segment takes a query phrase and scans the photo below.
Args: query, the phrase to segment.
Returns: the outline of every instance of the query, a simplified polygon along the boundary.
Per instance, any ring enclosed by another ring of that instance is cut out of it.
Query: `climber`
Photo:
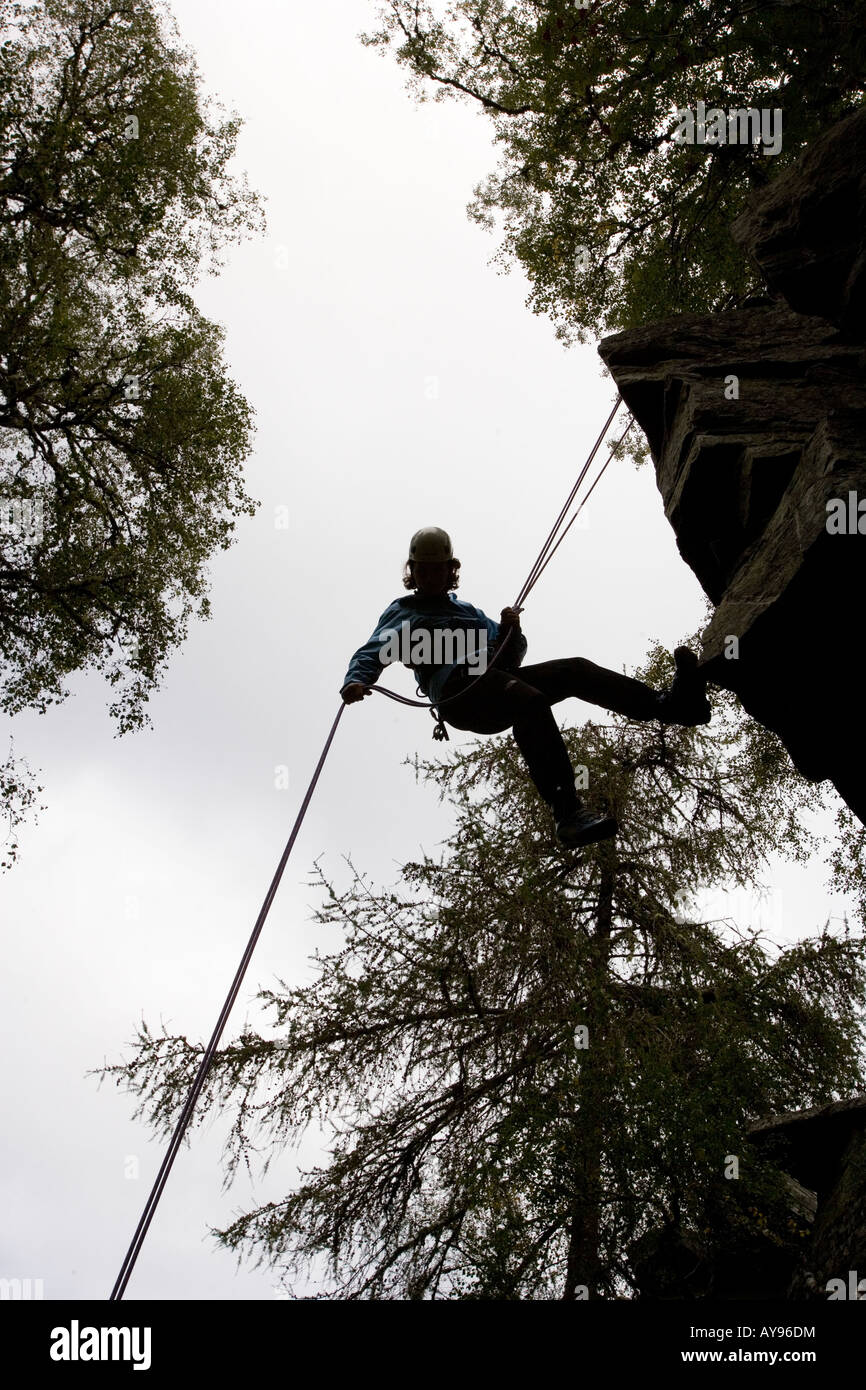
[[[654,720],[691,726],[709,722],[710,710],[695,654],[683,646],[674,652],[677,672],[670,690],[661,694],[637,680],[596,665],[582,658],[569,658],[521,667],[527,648],[518,610],[504,608],[498,624],[472,605],[456,599],[460,568],[447,533],[436,527],[424,527],[413,535],[403,577],[404,587],[414,592],[392,602],[382,615],[369,641],[353,655],[340,694],[347,705],[368,695],[395,648],[395,635],[411,631],[413,650],[420,634],[450,636],[453,651],[463,645],[474,652],[486,644],[490,653],[482,675],[466,660],[430,660],[431,643],[419,640],[417,657],[399,657],[413,670],[419,688],[437,708],[440,718],[455,728],[487,735],[511,728],[537,790],[552,809],[558,839],[571,848],[613,837],[619,828],[613,816],[598,816],[584,807],[576,794],[574,771],[550,706],[572,696],[638,720]]]

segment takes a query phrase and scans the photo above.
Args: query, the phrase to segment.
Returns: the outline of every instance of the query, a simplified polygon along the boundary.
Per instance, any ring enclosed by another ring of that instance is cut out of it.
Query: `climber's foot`
[[[686,647],[677,647],[674,652],[676,671],[670,690],[657,696],[657,716],[662,722],[693,726],[710,723],[711,709],[706,694],[706,680],[698,668],[698,659],[695,653]]]
[[[572,849],[614,837],[619,829],[616,821],[612,816],[601,817],[590,811],[580,808],[556,821],[556,835],[562,843]]]

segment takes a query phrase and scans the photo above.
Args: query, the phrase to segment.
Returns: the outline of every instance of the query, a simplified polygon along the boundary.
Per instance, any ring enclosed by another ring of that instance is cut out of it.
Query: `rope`
[[[604,464],[583,499],[559,537],[546,556],[542,564],[535,569],[530,588],[535,585],[571,528],[600,480],[617,449],[622,443],[635,423],[633,416],[622,434],[615,442]]]
[[[211,1037],[200,1064],[192,1087],[177,1122],[164,1158],[111,1294],[110,1301],[120,1300],[127,1285],[196,1103],[200,1095],[223,1031],[240,988],[310,802],[339,723],[346,706],[341,702],[285,848]]]
[[[123,1296],[214,1058],[221,1037],[236,999],[318,781],[346,705],[341,701],[291,832],[209,1042],[200,1062],[194,1081],[175,1127],[158,1173],[110,1296],[110,1301],[119,1301]],[[611,450],[605,463],[577,510],[556,540],[556,535],[621,404],[621,397],[617,396],[614,406],[532,568],[513,606],[518,612],[573,524],[632,425],[632,420]],[[417,701],[375,685],[370,688],[403,705],[430,709],[439,726],[434,735],[441,729],[447,739],[441,716],[435,712],[456,696],[449,697],[435,705],[425,701]],[[488,671],[507,647],[512,634],[509,629],[487,666]]]
[[[602,429],[543,546],[519,594],[514,607],[520,607],[536,582],[546,564],[546,556],[554,538],[572,502],[576,496],[594,458],[621,404],[622,398],[618,393],[609,416]]]

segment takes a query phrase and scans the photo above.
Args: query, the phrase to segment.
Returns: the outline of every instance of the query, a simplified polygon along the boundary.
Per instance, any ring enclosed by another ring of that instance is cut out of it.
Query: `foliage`
[[[216,1054],[197,1116],[225,1109],[234,1116],[227,1151],[227,1181],[262,1148],[264,1166],[313,1124],[334,1126],[329,1159],[282,1199],[240,1216],[218,1237],[226,1247],[253,1252],[291,1276],[326,1258],[335,1297],[538,1299],[629,1295],[636,1283],[628,1252],[659,1225],[697,1232],[711,1245],[715,1212],[748,1237],[794,1248],[801,1239],[780,1174],[748,1149],[744,1129],[758,1117],[830,1100],[864,1085],[861,1027],[866,986],[863,937],[846,927],[780,948],[747,924],[684,917],[681,900],[713,885],[755,885],[768,855],[807,856],[814,843],[800,816],[812,792],[724,692],[717,693],[713,725],[693,730],[614,719],[566,733],[574,764],[587,767],[592,804],[615,811],[621,828],[617,839],[575,854],[562,851],[510,738],[482,741],[416,771],[452,802],[457,823],[440,856],[405,865],[394,888],[376,888],[360,873],[339,893],[316,865],[325,901],[316,916],[332,940],[315,955],[311,982],[261,991],[277,1035],[248,1031]],[[152,1034],[144,1024],[130,1058],[101,1072],[140,1097],[139,1112],[167,1133],[185,1100],[203,1050],[182,1036]],[[671,675],[670,659],[657,650],[643,675],[660,684]],[[741,1154],[740,1182],[725,1182],[722,1169],[728,1154]]]
[[[110,708],[121,733],[148,722],[144,705],[193,616],[209,616],[205,564],[214,551],[232,544],[235,519],[256,507],[244,490],[241,465],[250,448],[252,411],[222,362],[223,330],[200,315],[188,291],[199,269],[218,270],[221,249],[262,225],[257,198],[229,168],[241,122],[217,115],[203,96],[193,58],[178,44],[170,17],[153,0],[41,0],[28,5],[0,4],[0,599],[1,709],[11,714],[65,699],[71,672],[101,670],[115,693]]]
[[[416,95],[470,100],[490,120],[501,157],[498,168],[477,187],[469,213],[491,230],[500,219],[505,233],[496,259],[503,265],[517,260],[529,278],[532,311],[550,315],[566,342],[625,328],[675,313],[706,312],[740,303],[758,281],[729,236],[729,228],[751,193],[779,173],[824,129],[862,103],[866,89],[866,6],[864,0],[747,4],[740,0],[591,0],[585,7],[565,0],[389,0],[378,5],[378,27],[361,37],[366,44],[392,54],[408,72]],[[695,107],[700,98],[708,108],[783,110],[783,143],[780,153],[763,156],[760,146],[675,143],[676,110]]]
[[[9,752],[4,762],[0,764],[0,806],[6,825],[6,833],[0,845],[0,871],[8,870],[17,860],[19,847],[17,837],[18,827],[26,821],[29,815],[46,808],[37,804],[37,797],[44,790],[42,786],[36,784],[35,777],[25,759],[14,757],[13,740],[10,739]]]

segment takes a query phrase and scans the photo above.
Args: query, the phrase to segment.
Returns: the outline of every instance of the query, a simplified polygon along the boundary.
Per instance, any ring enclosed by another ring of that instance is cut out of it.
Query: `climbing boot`
[[[556,822],[556,835],[561,842],[571,848],[587,845],[616,836],[618,829],[617,821],[611,816],[601,817],[582,807],[578,808]]]
[[[706,680],[698,668],[698,659],[695,653],[686,647],[677,647],[674,652],[676,671],[670,690],[657,696],[657,717],[661,722],[692,726],[710,723],[711,711],[706,695]]]

